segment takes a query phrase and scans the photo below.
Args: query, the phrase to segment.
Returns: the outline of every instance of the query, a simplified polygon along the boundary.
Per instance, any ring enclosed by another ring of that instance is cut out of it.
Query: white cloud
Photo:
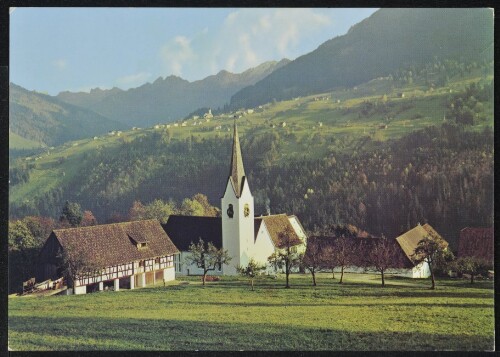
[[[143,72],[138,73],[124,76],[117,79],[116,82],[119,86],[130,88],[130,87],[134,87],[139,86],[143,84],[151,77],[151,73]]]
[[[203,78],[209,74],[213,74],[223,69],[233,72],[240,72],[269,60],[279,60],[285,57],[293,59],[302,54],[301,43],[313,40],[316,35],[331,25],[330,17],[322,14],[320,9],[239,9],[228,14],[218,27],[203,28],[200,32],[190,36],[178,36],[170,39],[160,50],[160,55],[165,67],[165,75],[174,74],[189,80],[194,80]]]
[[[64,59],[56,59],[58,60],[54,60],[52,63],[53,66],[60,70],[64,70],[67,66],[67,61]]]
[[[168,43],[161,49],[161,56],[163,60],[171,74],[174,74],[180,76],[182,75],[183,67],[189,62],[193,62],[197,57],[191,47],[191,40],[184,36],[176,36]],[[206,33],[206,31],[202,31],[202,33]]]

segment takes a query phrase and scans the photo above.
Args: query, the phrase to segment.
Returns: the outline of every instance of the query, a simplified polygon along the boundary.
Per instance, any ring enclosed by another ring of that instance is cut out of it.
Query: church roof
[[[263,222],[264,223],[276,248],[284,248],[288,245],[284,234],[290,239],[290,245],[293,246],[298,245],[303,243],[293,228],[286,214],[279,214],[273,215],[259,217],[255,217],[255,239]]]
[[[197,243],[200,237],[205,242],[211,242],[216,248],[220,249],[222,246],[222,217],[189,216],[171,215],[168,220],[167,223],[162,225],[165,231],[180,251],[188,251],[191,243]]]
[[[143,220],[139,221],[127,222],[74,228],[62,229],[53,230],[52,234],[59,242],[63,249],[69,248],[75,249],[77,254],[86,258],[90,263],[94,263],[102,267],[127,263],[138,260],[148,259],[178,253],[179,251],[162,228],[159,220]],[[137,242],[146,244],[138,250]]]
[[[236,123],[234,123],[234,129],[233,142],[230,172],[229,176],[237,197],[240,197],[243,186],[245,174],[241,152],[238,133]]]

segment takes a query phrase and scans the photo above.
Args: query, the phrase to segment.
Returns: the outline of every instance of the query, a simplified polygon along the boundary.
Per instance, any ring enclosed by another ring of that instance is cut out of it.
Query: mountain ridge
[[[254,85],[242,89],[231,98],[230,109],[249,108],[272,101],[290,99],[297,96],[319,93],[342,87],[351,87],[377,77],[385,76],[405,66],[425,63],[436,56],[447,59],[460,58],[480,59],[489,56],[489,52],[484,56],[485,51],[493,51],[493,19],[491,11],[487,9],[382,9],[352,27],[345,35],[336,37],[323,43],[315,50],[297,58],[274,72]]]
[[[147,82],[138,87],[125,90],[118,89],[111,93],[104,90],[87,93],[74,93],[62,92],[57,95],[58,98],[77,104],[102,115],[130,126],[147,126],[160,122],[170,122],[183,117],[194,110],[201,107],[218,108],[228,104],[231,96],[239,90],[258,81],[274,71],[290,62],[287,58],[279,61],[268,61],[239,73],[232,73],[226,70],[221,70],[217,74],[208,76],[206,78],[190,82],[178,76],[170,75],[164,78],[160,76],[151,83]]]

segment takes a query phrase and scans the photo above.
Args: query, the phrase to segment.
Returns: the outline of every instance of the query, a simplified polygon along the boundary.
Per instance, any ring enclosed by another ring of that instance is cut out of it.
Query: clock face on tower
[[[247,217],[248,217],[250,213],[250,209],[248,204],[245,204],[244,207],[244,216]]]
[[[229,204],[229,206],[227,210],[227,215],[230,217],[228,218],[233,218],[234,213],[233,206],[232,204]]]

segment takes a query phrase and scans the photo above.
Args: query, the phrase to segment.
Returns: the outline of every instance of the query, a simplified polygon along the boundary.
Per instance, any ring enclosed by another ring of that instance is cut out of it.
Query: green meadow
[[[224,277],[203,287],[197,277],[189,277],[164,285],[130,291],[104,292],[73,296],[31,297],[9,297],[9,347],[13,350],[266,350],[492,350],[494,346],[494,313],[493,282],[480,281],[472,285],[466,280],[438,279],[436,290],[429,290],[429,280],[388,277],[385,288],[380,288],[380,276],[373,274],[346,274],[344,285],[325,273],[319,275],[318,286],[312,287],[310,275],[295,274],[291,276],[291,289],[284,289],[284,277],[256,279],[255,292],[250,289],[249,282],[243,278]]]

